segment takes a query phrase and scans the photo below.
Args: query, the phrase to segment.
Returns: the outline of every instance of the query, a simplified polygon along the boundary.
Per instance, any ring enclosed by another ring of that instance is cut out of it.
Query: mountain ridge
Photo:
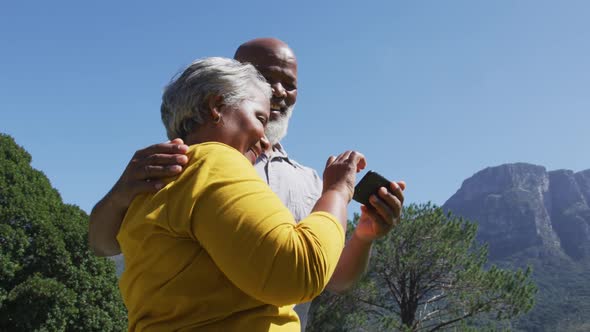
[[[544,166],[525,163],[514,163],[485,168],[465,180],[458,191],[442,205],[445,210],[478,224],[478,240],[488,245],[490,262],[505,268],[513,269],[528,266],[533,267],[533,277],[539,288],[536,305],[530,313],[514,322],[512,328],[518,331],[587,331],[590,326],[590,283],[587,277],[590,273],[590,169],[577,172],[565,169],[548,171]]]
[[[578,172],[564,169],[549,171],[543,166],[525,163],[514,163],[485,168],[464,181],[460,189],[443,204],[443,208],[468,219],[476,221],[479,225],[479,240],[490,244],[490,259],[501,259],[517,252],[536,247],[544,254],[564,254],[575,260],[590,257],[590,169]]]

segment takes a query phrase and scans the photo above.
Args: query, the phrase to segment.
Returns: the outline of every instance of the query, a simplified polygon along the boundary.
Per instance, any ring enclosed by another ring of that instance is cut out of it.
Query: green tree
[[[126,312],[118,291],[114,265],[110,260],[96,257],[89,251],[87,243],[87,230],[88,216],[78,207],[63,203],[59,194],[50,184],[44,174],[30,167],[31,156],[8,136],[0,133],[0,331],[120,331],[126,329]]]
[[[405,206],[401,222],[386,238],[374,245],[370,270],[354,290],[340,298],[328,294],[317,299],[312,310],[312,321],[308,325],[312,331],[345,330],[365,330],[434,331],[446,329],[488,328],[501,329],[510,327],[509,320],[529,311],[533,307],[536,287],[532,281],[530,269],[514,271],[500,269],[494,266],[487,268],[487,246],[478,246],[475,240],[477,225],[453,216],[430,204]],[[338,317],[335,321],[327,315]]]

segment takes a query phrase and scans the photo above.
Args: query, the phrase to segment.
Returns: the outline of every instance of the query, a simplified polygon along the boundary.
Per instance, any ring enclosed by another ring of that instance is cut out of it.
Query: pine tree
[[[343,330],[363,330],[434,331],[459,327],[463,330],[473,327],[479,329],[490,327],[496,329],[509,327],[509,320],[529,311],[533,307],[536,288],[531,279],[531,269],[514,271],[500,269],[494,266],[487,267],[487,247],[478,245],[475,240],[478,225],[453,216],[430,204],[405,206],[401,223],[384,239],[375,244],[370,268],[366,276],[353,291],[340,298],[328,294],[320,298],[314,304],[310,326],[312,331]],[[340,317],[335,322],[330,317]],[[323,319],[317,316],[324,313]],[[336,323],[341,326],[333,329]]]

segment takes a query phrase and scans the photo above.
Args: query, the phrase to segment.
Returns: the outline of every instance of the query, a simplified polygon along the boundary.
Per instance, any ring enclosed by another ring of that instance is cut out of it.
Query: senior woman
[[[293,309],[293,304],[309,301],[323,290],[335,268],[343,246],[346,223],[346,208],[351,198],[356,174],[366,163],[362,154],[349,151],[328,160],[324,174],[324,190],[311,215],[297,224],[288,210],[255,171],[252,164],[267,145],[264,138],[264,128],[269,116],[271,88],[253,66],[222,58],[206,58],[193,63],[167,87],[162,98],[161,114],[169,138],[181,137],[189,146],[189,163],[185,171],[156,193],[137,196],[126,215],[117,238],[125,258],[126,268],[120,281],[121,292],[129,312],[129,331],[300,331],[299,320]]]

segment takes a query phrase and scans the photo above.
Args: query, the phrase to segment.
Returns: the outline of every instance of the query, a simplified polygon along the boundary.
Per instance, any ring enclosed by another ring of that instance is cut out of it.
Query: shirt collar
[[[288,155],[286,151],[280,143],[278,143],[274,145],[273,144],[272,151],[263,153],[259,156],[258,160],[262,160],[266,159],[266,160],[270,161],[274,159],[282,159],[286,161],[293,166],[296,167],[295,163],[289,159]]]
[[[272,148],[272,152],[270,157],[280,157],[288,159],[288,154],[280,143],[276,143]]]

